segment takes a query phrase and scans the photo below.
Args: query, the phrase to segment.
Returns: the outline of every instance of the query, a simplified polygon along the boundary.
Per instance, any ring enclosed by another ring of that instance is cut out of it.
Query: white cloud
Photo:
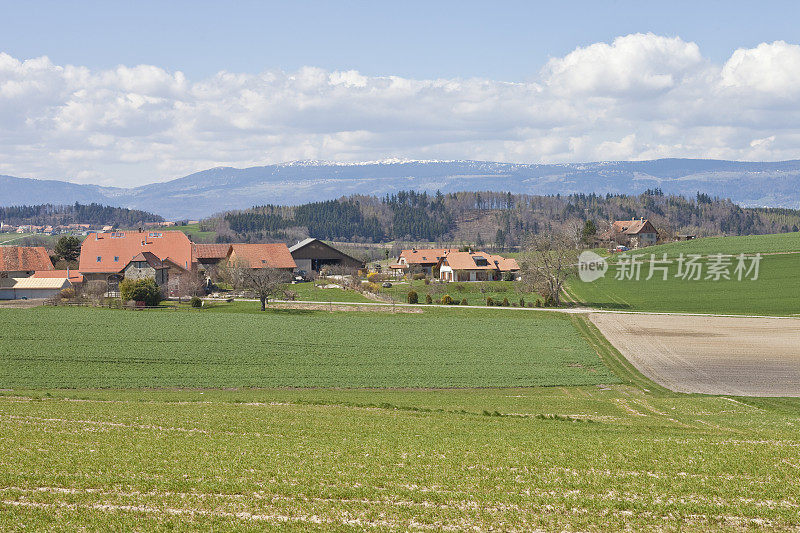
[[[277,70],[254,74],[223,72],[206,79],[190,81],[181,73],[146,65],[95,71],[81,66],[55,65],[46,57],[21,60],[0,52],[0,172],[21,176],[63,178],[106,184],[135,185],[220,165],[245,166],[301,159],[352,161],[397,158],[481,159],[526,162],[553,162],[666,157],[713,157],[774,160],[800,158],[800,46],[779,42],[734,51],[728,61],[720,66],[704,58],[696,44],[681,39],[650,34],[634,34],[580,48],[543,66],[538,78],[522,84],[483,79],[416,79],[366,76],[356,71],[328,71],[310,66],[291,73]]]

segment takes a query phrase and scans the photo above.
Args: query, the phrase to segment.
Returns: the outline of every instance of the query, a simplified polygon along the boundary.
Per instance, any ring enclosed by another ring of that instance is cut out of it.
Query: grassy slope
[[[648,253],[676,255],[681,253],[688,254],[701,254],[706,255],[722,253],[735,255],[739,254],[800,252],[800,233],[786,233],[782,234],[703,238],[690,241],[670,243],[649,247],[644,251]]]
[[[647,282],[647,264],[643,268],[641,281],[614,280],[615,268],[613,264],[604,278],[587,284],[574,279],[567,287],[571,296],[580,303],[594,307],[610,309],[653,311],[777,315],[800,315],[800,286],[797,282],[797,274],[800,270],[800,253],[786,253],[800,246],[798,234],[784,234],[753,237],[737,237],[699,240],[653,247],[630,253],[643,253],[645,262],[653,252],[658,256],[666,252],[671,258],[680,253],[714,254],[719,253],[732,254],[777,253],[763,256],[758,280],[685,281],[676,277],[678,263],[671,264],[669,279],[663,282],[658,276]]]
[[[39,387],[221,387],[244,386],[271,387],[471,387],[598,384],[617,381],[573,327],[568,317],[534,312],[508,314],[502,317],[495,312],[464,309],[431,309],[419,314],[404,314],[284,310],[231,314],[208,311],[122,311],[79,308],[37,308],[29,310],[0,310],[4,332],[0,352],[0,388]]]

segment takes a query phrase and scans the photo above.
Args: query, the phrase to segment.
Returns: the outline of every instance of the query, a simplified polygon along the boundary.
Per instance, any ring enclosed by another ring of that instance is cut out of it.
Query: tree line
[[[62,205],[46,204],[0,207],[0,221],[12,225],[58,225],[79,224],[110,225],[118,227],[133,227],[144,222],[163,222],[164,220],[161,216],[141,210],[108,206],[95,203],[83,204],[77,203],[70,205]]]
[[[469,243],[501,250],[519,246],[532,235],[554,232],[569,225],[590,225],[598,235],[607,230],[611,221],[638,218],[649,218],[665,239],[686,233],[698,236],[763,234],[797,231],[800,224],[800,211],[789,209],[745,208],[730,201],[700,193],[692,197],[668,195],[656,187],[638,195],[606,194],[532,195],[493,191],[479,191],[429,194],[425,192],[401,191],[381,197],[359,195],[295,206],[258,206],[250,209],[230,212],[203,222],[205,226],[217,230],[221,241],[241,240],[247,242],[275,240],[292,241],[309,236],[328,240],[358,242],[384,242],[391,241]]]

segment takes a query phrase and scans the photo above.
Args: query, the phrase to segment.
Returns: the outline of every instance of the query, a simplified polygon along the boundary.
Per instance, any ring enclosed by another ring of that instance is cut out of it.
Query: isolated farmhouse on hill
[[[617,244],[627,246],[631,248],[636,248],[648,246],[656,244],[658,237],[658,232],[653,225],[648,219],[640,218],[641,219],[621,220],[612,222],[610,229],[604,234],[604,238]]]
[[[298,268],[307,272],[312,272],[319,273],[322,268],[327,267],[338,267],[347,270],[357,270],[365,267],[363,262],[351,256],[346,254],[322,241],[314,238],[308,238],[299,242],[288,249]]]
[[[519,271],[519,267],[515,259],[481,252],[465,252],[458,251],[445,254],[438,263],[439,279],[447,282],[462,281],[494,281],[503,279],[503,275],[507,273],[515,273]]]
[[[0,278],[22,278],[31,276],[37,271],[42,271],[55,270],[46,249],[43,247],[4,246],[0,246]]]

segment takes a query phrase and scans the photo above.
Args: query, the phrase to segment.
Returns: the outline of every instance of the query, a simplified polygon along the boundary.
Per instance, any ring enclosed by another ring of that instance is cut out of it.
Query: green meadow
[[[567,285],[567,297],[578,304],[597,308],[639,311],[774,315],[785,316],[800,315],[800,252],[794,252],[800,245],[800,237],[797,233],[763,236],[714,238],[650,247],[612,256],[609,260],[609,268],[604,277],[589,283],[574,279]],[[680,254],[702,254],[700,279],[679,277],[679,259]],[[741,281],[736,271],[738,254],[746,254],[745,267],[749,269],[753,260],[753,254],[762,253],[757,279],[753,279],[754,271],[749,274],[744,270]],[[710,270],[717,254],[729,255],[730,266],[726,269],[730,279],[719,278]],[[638,261],[642,262],[639,280],[620,275],[621,268],[626,275],[630,273],[629,266],[620,262],[634,255],[640,255]],[[650,258],[652,253],[659,262],[666,252],[669,261],[666,281],[661,270],[654,270],[650,280]]]
[[[175,310],[140,311],[42,307],[26,310],[0,309],[0,321],[3,325],[3,341],[0,345],[0,388],[270,387],[421,388],[563,385],[585,385],[617,382],[613,374],[603,366],[589,344],[580,336],[567,315],[531,312],[499,314],[490,310],[428,308],[424,313],[337,312],[285,309],[257,312],[257,303],[242,302],[201,311]]]

